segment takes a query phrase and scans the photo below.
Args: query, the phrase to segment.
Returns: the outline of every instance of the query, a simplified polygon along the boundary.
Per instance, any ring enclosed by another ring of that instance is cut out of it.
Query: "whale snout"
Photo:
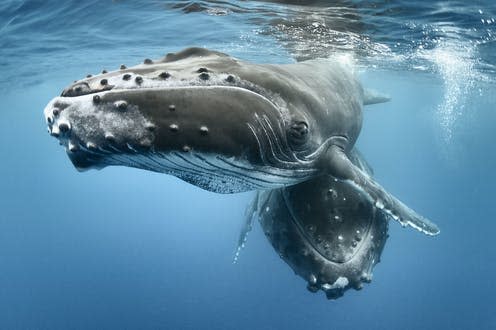
[[[60,144],[64,147],[71,161],[78,170],[84,170],[92,168],[100,169],[108,165],[122,164],[118,156],[133,153],[151,148],[154,137],[154,125],[141,114],[137,106],[130,105],[126,100],[105,100],[105,93],[94,93],[80,96],[64,97],[56,97],[45,107],[44,114],[49,134],[58,139]]]
[[[65,102],[61,102],[55,99],[47,105],[47,106],[44,110],[44,114],[48,128],[48,132],[54,137],[58,138],[66,133],[70,132],[71,128],[71,124],[64,119],[61,119],[60,114],[67,108],[69,104]]]
[[[98,164],[98,159],[97,155],[91,155],[89,148],[94,146],[96,150],[96,145],[84,140],[82,136],[78,135],[77,131],[81,130],[81,126],[74,131],[76,121],[71,114],[74,110],[75,105],[73,101],[64,97],[58,97],[54,99],[45,107],[44,112],[49,134],[58,139],[59,143],[65,147],[68,157],[78,171],[84,171],[93,168],[101,168]]]

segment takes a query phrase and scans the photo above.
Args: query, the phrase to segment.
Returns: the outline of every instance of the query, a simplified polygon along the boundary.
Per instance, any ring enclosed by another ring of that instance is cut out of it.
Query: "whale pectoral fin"
[[[390,97],[384,94],[382,94],[374,90],[368,89],[364,89],[363,101],[363,105],[371,105],[380,103],[384,103],[390,101],[391,99]]]
[[[244,247],[249,233],[253,227],[253,221],[258,215],[259,208],[260,192],[256,192],[254,198],[247,208],[245,212],[245,218],[239,236],[237,245],[233,259],[233,263],[237,263],[241,251]]]
[[[349,160],[356,166],[367,174],[367,175],[372,176],[374,175],[374,171],[372,167],[365,159],[361,153],[357,148],[353,148],[350,152],[348,156]]]
[[[369,176],[353,164],[344,152],[342,148],[332,145],[327,152],[328,157],[326,159],[330,174],[338,179],[348,181],[366,194],[372,201],[376,207],[386,213],[403,226],[410,226],[428,235],[437,235],[440,231],[436,224],[421,216],[408,207],[395,197],[389,193]]]

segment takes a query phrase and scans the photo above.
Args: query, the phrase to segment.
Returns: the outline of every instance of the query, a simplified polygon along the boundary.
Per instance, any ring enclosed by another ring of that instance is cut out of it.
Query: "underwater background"
[[[495,329],[496,209],[494,201],[496,154],[496,7],[493,1],[290,1],[186,1],[63,1],[3,0],[0,9],[0,329],[480,329]],[[374,169],[376,179],[392,193],[440,226],[441,234],[432,238],[390,222],[388,239],[380,263],[375,267],[373,281],[360,291],[350,290],[337,301],[328,301],[322,293],[313,294],[273,250],[257,223],[236,265],[232,263],[244,211],[254,193],[223,195],[207,192],[169,176],[123,167],[77,173],[61,147],[47,133],[42,111],[46,103],[72,81],[101,71],[141,63],[144,58],[157,58],[189,46],[209,47],[245,60],[263,63],[284,63],[339,54],[356,63],[364,85],[392,96],[391,102],[366,108],[358,146]]]

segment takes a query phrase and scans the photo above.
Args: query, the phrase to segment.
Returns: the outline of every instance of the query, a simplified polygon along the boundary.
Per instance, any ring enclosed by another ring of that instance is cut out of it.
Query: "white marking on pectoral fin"
[[[249,232],[251,232],[253,225],[253,220],[258,217],[259,207],[259,192],[256,192],[253,201],[250,203],[245,212],[245,220],[242,227],[239,235],[238,242],[234,256],[233,263],[237,263],[241,251],[245,246]]]
[[[396,206],[397,211],[399,209],[402,214],[401,216],[394,212],[396,211],[384,208],[383,211],[397,221],[403,226],[410,226],[427,235],[434,236],[440,233],[439,227],[434,223],[420,215],[410,208],[404,204],[398,199],[393,196],[390,197],[395,198]]]
[[[437,225],[432,222],[426,218],[418,214],[403,203],[398,199],[386,192],[385,192],[388,196],[392,200],[394,208],[387,208],[380,199],[375,202],[375,206],[380,209],[387,214],[392,218],[397,221],[404,227],[409,226],[427,235],[434,236],[439,234],[440,230]]]
[[[397,221],[403,226],[410,226],[427,235],[436,235],[440,233],[439,228],[432,222],[418,214],[388,192],[368,175],[362,171],[351,162],[342,150],[336,146],[331,146],[328,151],[329,167],[330,174],[342,180],[347,180],[357,188],[365,193],[371,200],[375,207],[387,214]]]

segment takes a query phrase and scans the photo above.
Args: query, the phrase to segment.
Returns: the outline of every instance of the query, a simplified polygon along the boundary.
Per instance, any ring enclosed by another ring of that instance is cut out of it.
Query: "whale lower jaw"
[[[226,157],[219,155],[201,153],[193,150],[175,151],[164,153],[151,150],[141,151],[128,144],[126,151],[108,150],[113,147],[101,148],[91,150],[79,144],[78,154],[67,150],[68,155],[77,169],[83,171],[92,168],[99,169],[108,166],[125,166],[172,175],[201,188],[208,191],[227,194],[257,190],[273,189],[302,182],[314,176],[316,171],[310,169],[294,170],[283,169],[267,166],[255,167],[246,160],[235,157]],[[84,154],[84,159],[80,158],[81,150]]]

